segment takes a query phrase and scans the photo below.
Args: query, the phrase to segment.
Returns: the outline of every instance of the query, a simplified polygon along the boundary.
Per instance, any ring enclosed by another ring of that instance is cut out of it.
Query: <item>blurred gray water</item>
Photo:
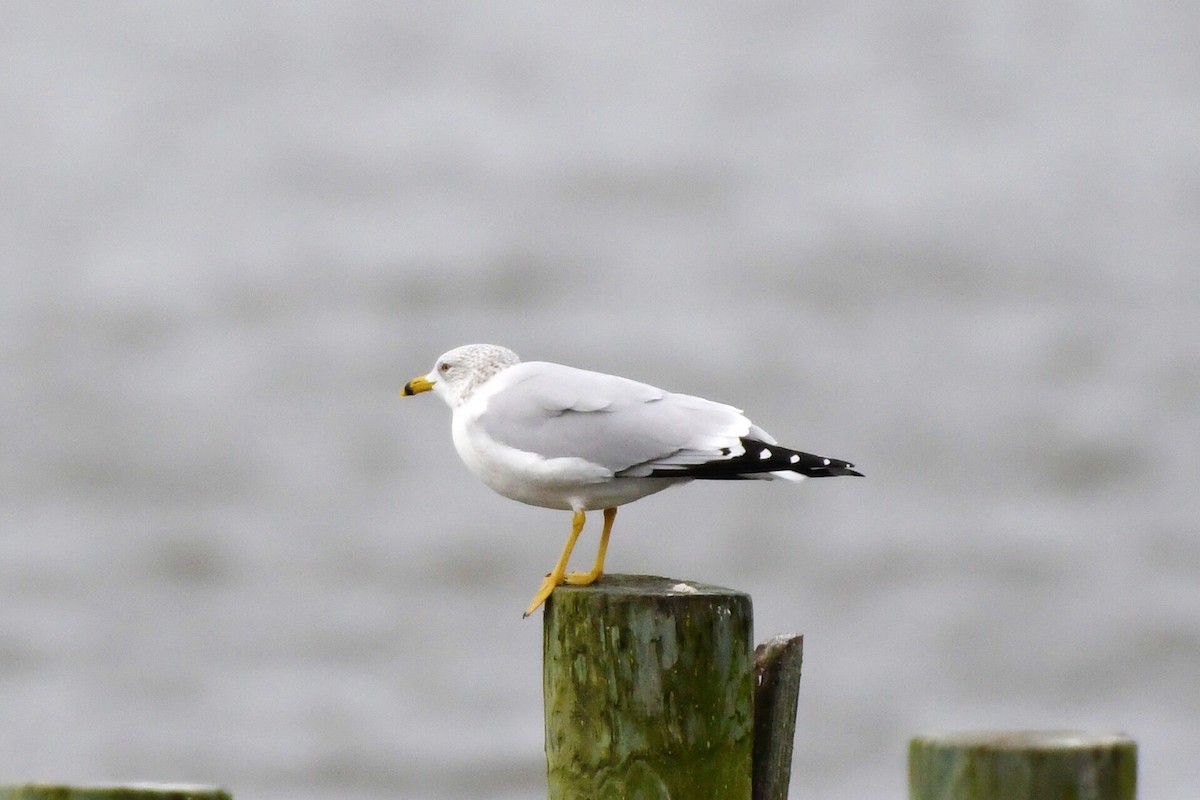
[[[789,4],[9,3],[0,12],[0,258],[0,781],[153,779],[221,782],[243,800],[350,798],[535,798],[543,795],[539,621],[519,615],[565,539],[568,517],[493,496],[456,460],[445,407],[429,396],[401,402],[395,392],[447,348],[476,340],[735,403],[787,444],[856,461],[868,479],[676,488],[623,510],[607,566],[733,586],[753,593],[759,637],[795,629],[807,635],[793,794],[823,800],[904,797],[904,745],[910,734],[948,728],[1061,727],[1126,731],[1140,741],[1142,797],[1192,799],[1200,785],[1200,412],[1200,18],[1192,4],[806,2]]]

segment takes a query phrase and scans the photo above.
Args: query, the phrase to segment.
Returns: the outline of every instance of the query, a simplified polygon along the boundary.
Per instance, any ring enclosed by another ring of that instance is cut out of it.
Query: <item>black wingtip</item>
[[[829,463],[824,470],[824,475],[829,476],[844,476],[865,477],[865,475],[854,468],[855,464],[844,460],[836,459],[829,459]]]
[[[799,453],[801,460],[794,468],[797,473],[810,477],[839,477],[843,476],[866,477],[854,468],[854,464],[845,460],[822,457],[806,453]]]
[[[829,458],[790,449],[774,443],[770,444],[744,436],[740,441],[744,452],[732,457],[728,448],[722,451],[721,457],[699,464],[677,465],[655,469],[650,473],[650,477],[682,477],[713,480],[746,479],[773,472],[791,472],[801,476],[817,478],[843,476],[866,477],[854,468],[854,464],[840,459]]]
[[[805,474],[809,477],[839,477],[844,476],[865,477],[865,475],[853,468],[854,464],[834,462],[832,465],[812,467],[804,470],[801,474]]]

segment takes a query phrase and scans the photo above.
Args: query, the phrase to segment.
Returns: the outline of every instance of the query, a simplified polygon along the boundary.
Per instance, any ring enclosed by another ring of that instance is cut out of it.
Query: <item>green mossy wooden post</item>
[[[1136,796],[1136,742],[1123,735],[1096,735],[1063,731],[993,731],[921,736],[911,740],[909,750],[909,800],[1133,800]]]
[[[67,785],[40,783],[0,785],[0,800],[230,800],[229,793],[217,787],[206,785],[182,784],[142,783],[119,784]]]
[[[606,575],[590,587],[558,586],[547,602],[544,614],[544,656],[545,742],[550,800],[607,800],[673,798],[692,800],[751,800],[753,704],[752,611],[749,595],[713,586],[649,576]]]

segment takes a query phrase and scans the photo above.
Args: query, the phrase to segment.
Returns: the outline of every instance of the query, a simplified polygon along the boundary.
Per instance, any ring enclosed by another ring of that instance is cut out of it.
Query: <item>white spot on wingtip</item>
[[[790,463],[794,464],[799,462],[800,460],[800,456],[796,454],[792,454],[790,458]]]
[[[825,466],[829,466],[831,464],[831,460],[828,458],[824,458],[823,461]]]
[[[771,451],[765,447],[759,454],[760,460],[765,460],[769,459],[772,455]]]

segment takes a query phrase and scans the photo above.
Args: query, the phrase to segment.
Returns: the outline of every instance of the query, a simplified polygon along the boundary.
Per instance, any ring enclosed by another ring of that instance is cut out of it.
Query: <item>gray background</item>
[[[1191,799],[1200,783],[1200,496],[1196,484],[1200,427],[1200,20],[1194,3],[806,2],[798,3],[6,3],[0,13],[0,529],[0,780],[160,779],[221,782],[242,798],[536,798],[543,793],[539,620],[519,616],[567,534],[567,514],[520,506],[490,493],[456,460],[445,407],[429,396],[401,402],[395,391],[450,347],[476,340],[735,403],[788,444],[858,462],[868,479],[781,484],[690,485],[627,507],[618,522],[608,568],[728,584],[754,594],[759,637],[795,629],[807,634],[793,793],[819,799],[903,798],[906,738],[939,728],[1062,727],[1126,731],[1140,741],[1143,797]]]

